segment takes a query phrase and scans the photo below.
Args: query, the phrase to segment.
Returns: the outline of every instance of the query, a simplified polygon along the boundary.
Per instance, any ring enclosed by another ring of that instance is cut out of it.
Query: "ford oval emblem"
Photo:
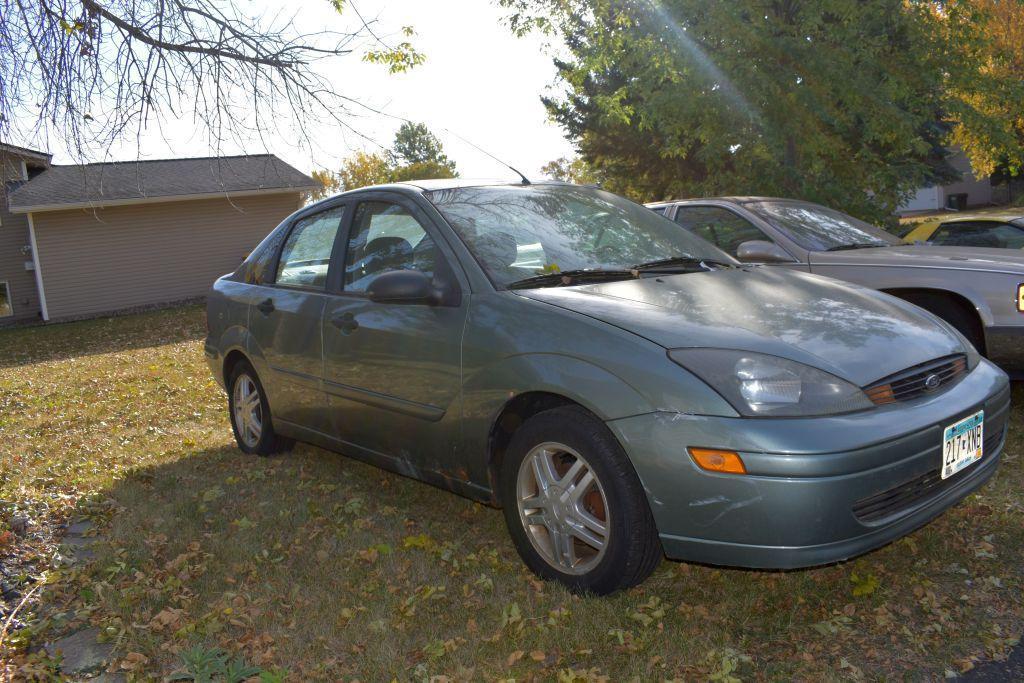
[[[938,388],[941,384],[941,380],[938,374],[931,374],[925,379],[924,384],[924,388],[928,391],[932,391]]]

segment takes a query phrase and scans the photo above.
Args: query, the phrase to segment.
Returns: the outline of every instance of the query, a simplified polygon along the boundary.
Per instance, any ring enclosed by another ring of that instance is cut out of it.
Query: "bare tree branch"
[[[83,153],[107,146],[189,114],[214,151],[231,142],[243,145],[255,139],[263,141],[287,133],[298,143],[311,144],[310,131],[319,123],[331,123],[363,137],[353,125],[360,111],[375,111],[351,95],[342,95],[315,65],[322,60],[345,57],[362,48],[366,60],[384,63],[393,71],[412,67],[423,59],[406,41],[382,51],[383,39],[358,14],[352,31],[301,31],[294,16],[280,14],[250,18],[228,0],[0,0],[0,140],[60,136],[69,148]]]

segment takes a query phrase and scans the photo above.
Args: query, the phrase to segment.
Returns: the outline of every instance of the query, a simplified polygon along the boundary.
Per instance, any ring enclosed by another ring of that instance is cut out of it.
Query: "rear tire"
[[[981,354],[985,354],[984,332],[981,324],[975,312],[958,301],[939,293],[923,292],[916,292],[908,294],[896,294],[901,298],[926,310],[947,322],[963,335],[975,348]]]
[[[558,581],[573,591],[604,595],[639,584],[655,569],[663,553],[648,500],[634,468],[618,442],[601,421],[580,407],[563,407],[547,410],[528,419],[513,435],[503,459],[499,484],[505,519],[514,544],[525,564],[541,578]]]
[[[265,456],[288,451],[294,446],[294,441],[279,435],[275,432],[269,405],[266,394],[257,374],[250,363],[245,360],[241,360],[232,367],[228,380],[229,415],[234,435],[239,449],[246,453]]]

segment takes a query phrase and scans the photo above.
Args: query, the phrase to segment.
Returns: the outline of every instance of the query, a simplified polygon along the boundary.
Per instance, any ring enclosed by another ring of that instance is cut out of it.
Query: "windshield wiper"
[[[636,273],[631,270],[580,269],[548,273],[530,277],[509,283],[506,287],[512,289],[577,285],[587,281],[597,281],[623,279],[635,279]]]
[[[736,266],[730,263],[711,259],[686,256],[676,256],[669,258],[651,261],[631,266],[631,270],[643,272],[648,271],[688,271],[700,268],[713,271],[713,267],[731,268]]]
[[[880,242],[878,243],[855,243],[839,245],[828,248],[826,251],[837,251],[858,249],[867,248],[874,248],[892,246],[884,242]]]

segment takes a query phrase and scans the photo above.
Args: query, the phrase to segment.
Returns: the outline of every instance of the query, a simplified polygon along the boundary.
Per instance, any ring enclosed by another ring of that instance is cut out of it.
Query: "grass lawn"
[[[0,562],[22,590],[41,586],[17,616],[27,628],[7,634],[3,652],[8,670],[43,675],[53,663],[30,646],[85,624],[97,625],[116,648],[116,667],[139,679],[162,678],[217,647],[268,673],[263,680],[452,680],[805,679],[933,679],[1006,654],[1024,630],[1024,458],[1024,386],[1016,385],[1010,439],[999,474],[984,489],[915,534],[876,552],[840,565],[793,572],[741,571],[665,561],[643,586],[608,598],[579,597],[535,579],[522,566],[505,531],[500,512],[326,451],[301,445],[289,456],[264,459],[245,456],[233,446],[224,396],[208,374],[201,347],[204,328],[202,308],[189,307],[117,318],[0,332],[0,496],[4,521],[17,512],[31,516],[28,535],[0,532]],[[92,563],[66,568],[52,558],[52,528],[85,514],[105,534]]]

